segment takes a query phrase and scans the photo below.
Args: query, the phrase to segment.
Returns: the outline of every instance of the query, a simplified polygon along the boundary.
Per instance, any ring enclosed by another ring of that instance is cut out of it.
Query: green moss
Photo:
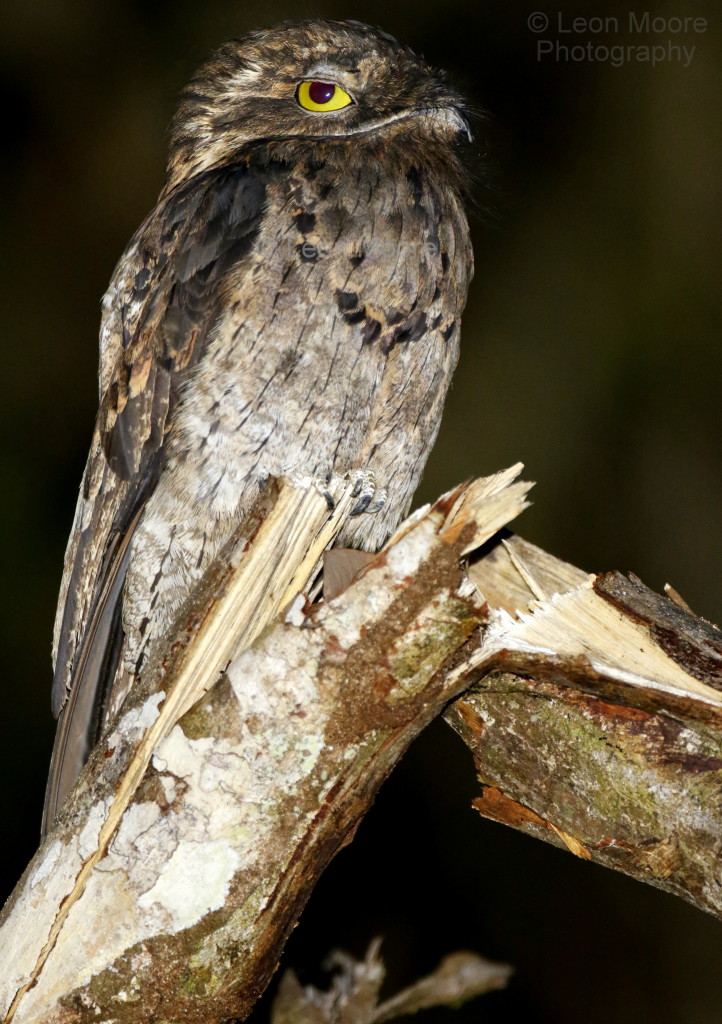
[[[187,996],[202,997],[206,997],[212,993],[213,985],[213,968],[209,965],[198,967],[192,967],[189,965],[184,974],[179,987],[179,993]]]
[[[394,651],[389,654],[388,662],[390,671],[397,684],[389,690],[388,699],[392,703],[415,695],[423,691],[448,656],[460,646],[477,624],[476,619],[470,615],[468,606],[462,602],[452,602],[444,606],[445,618],[434,621],[424,617],[420,630],[411,629],[397,641]]]
[[[483,782],[494,785],[590,846],[609,838],[628,845],[639,865],[663,879],[698,858],[700,850],[716,846],[722,827],[719,796],[722,770],[686,770],[686,735],[669,735],[669,722],[642,722],[592,699],[578,703],[551,684],[531,684],[511,676],[495,678],[492,684],[467,699],[487,725],[476,742]],[[701,741],[695,745],[695,754],[702,758],[719,756],[719,749]]]
[[[217,922],[211,932],[199,939],[195,952],[188,959],[188,981],[183,983],[189,986],[193,984],[193,979],[198,978],[204,989],[197,992],[190,987],[185,988],[189,994],[203,995],[206,999],[213,996],[227,983],[229,964],[238,960],[243,954],[258,918],[266,903],[269,895],[264,886],[258,886],[238,909],[232,913],[224,924],[218,927]]]

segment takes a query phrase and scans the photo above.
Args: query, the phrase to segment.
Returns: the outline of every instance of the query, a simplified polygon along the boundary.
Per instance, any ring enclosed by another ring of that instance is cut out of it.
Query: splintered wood
[[[501,655],[537,656],[555,665],[581,660],[588,663],[590,674],[641,689],[692,700],[700,711],[705,706],[713,712],[722,709],[722,690],[705,682],[660,645],[651,624],[621,608],[618,602],[610,601],[604,582],[610,577],[585,574],[517,537],[511,537],[469,569],[469,575],[495,610],[481,647],[472,660],[479,666]],[[677,606],[674,617],[683,631],[696,618]],[[708,634],[722,644],[722,633],[706,623]],[[625,586],[632,593],[640,583],[627,580]]]

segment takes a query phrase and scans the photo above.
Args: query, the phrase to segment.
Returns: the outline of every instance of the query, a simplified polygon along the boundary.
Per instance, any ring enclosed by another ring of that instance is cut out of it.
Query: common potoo
[[[358,23],[311,21],[254,33],[222,47],[187,86],[171,128],[167,180],[156,205],[129,243],[104,298],[100,343],[100,407],[66,558],[55,629],[53,710],[60,718],[46,801],[45,826],[51,823],[101,730],[180,607],[271,477],[306,483],[360,471],[366,486],[337,543],[367,550],[377,549],[407,512],[436,433],[459,346],[459,323],[472,270],[472,256],[461,198],[465,178],[458,145],[468,133],[462,100],[423,60],[384,33]]]

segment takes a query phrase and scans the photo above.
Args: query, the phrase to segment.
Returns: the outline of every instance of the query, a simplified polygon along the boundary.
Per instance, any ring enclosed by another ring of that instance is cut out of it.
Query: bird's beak
[[[465,134],[469,142],[473,141],[472,133],[469,125],[466,119],[456,107],[452,106],[445,106],[441,107],[436,107],[426,112],[436,123],[452,129],[455,132]]]

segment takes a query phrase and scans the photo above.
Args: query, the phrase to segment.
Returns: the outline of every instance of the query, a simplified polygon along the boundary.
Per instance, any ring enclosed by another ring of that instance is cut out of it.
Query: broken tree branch
[[[636,577],[613,573],[590,577],[516,537],[498,545],[469,571],[472,578],[495,607],[484,643],[505,647],[501,671],[491,671],[447,711],[446,718],[473,751],[483,792],[474,804],[479,813],[673,893],[722,918],[722,632],[671,600],[651,592]]]
[[[593,578],[514,537],[500,539],[497,532],[525,507],[526,485],[515,482],[518,468],[466,486],[412,516],[346,592],[322,605],[309,605],[305,596],[343,511],[330,521],[320,496],[280,486],[239,533],[200,593],[181,612],[170,648],[157,654],[92,756],[60,818],[20,882],[0,921],[0,1007],[14,1024],[222,1020],[247,1014],[275,969],[284,941],[327,862],[350,839],[384,779],[421,729],[442,711],[475,753],[483,789],[477,808],[485,814],[674,892],[719,915],[721,910],[719,870],[722,760],[722,638],[716,628],[619,573]],[[462,560],[485,544],[467,572]]]
[[[523,509],[528,485],[513,482],[517,469],[467,486],[410,518],[349,592],[326,604],[307,608],[303,595],[249,647],[236,639],[249,600],[239,579],[253,563],[252,585],[260,596],[248,611],[257,621],[285,603],[292,579],[302,586],[311,579],[320,551],[312,548],[329,511],[309,518],[308,505],[320,496],[282,487],[274,507],[249,541],[241,536],[220,590],[202,595],[202,608],[186,609],[186,643],[177,642],[132,691],[112,728],[96,749],[61,817],[29,868],[4,913],[0,937],[9,967],[0,985],[0,1004],[15,1022],[146,1021],[150,1018],[204,1022],[247,1014],[273,972],[286,937],[327,861],[349,840],[380,785],[416,735],[465,685],[454,667],[486,617],[477,593],[460,568],[465,549],[482,542]],[[285,500],[288,534],[302,537],[283,585],[270,586],[278,565],[278,505]],[[299,582],[297,565],[307,564],[306,578]],[[271,566],[258,552],[267,546]]]

